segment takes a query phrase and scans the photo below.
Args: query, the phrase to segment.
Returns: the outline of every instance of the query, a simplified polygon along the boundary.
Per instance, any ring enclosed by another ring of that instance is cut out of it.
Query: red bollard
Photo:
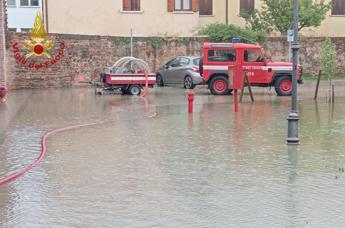
[[[5,101],[5,97],[6,97],[8,90],[6,86],[4,85],[0,85],[0,103]]]
[[[237,114],[238,110],[238,90],[236,89],[234,89],[234,101],[235,111]]]
[[[194,97],[194,93],[193,91],[189,91],[188,94],[188,111],[189,113],[193,113],[193,107]]]

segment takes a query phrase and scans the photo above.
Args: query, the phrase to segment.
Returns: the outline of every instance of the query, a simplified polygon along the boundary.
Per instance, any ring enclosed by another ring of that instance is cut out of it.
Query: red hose
[[[145,112],[148,112],[148,101],[146,97],[146,96],[148,92],[148,74],[145,70],[145,78],[146,82],[145,83],[145,87],[143,92],[141,96],[139,97],[144,100],[145,110]],[[149,118],[153,118],[157,116],[157,112],[153,112],[148,115]]]
[[[92,124],[77,125],[61,128],[56,129],[48,132],[44,134],[41,140],[41,153],[37,160],[27,166],[27,167],[20,170],[4,178],[0,179],[0,186],[10,182],[21,176],[33,168],[41,162],[44,158],[46,154],[46,141],[48,137],[55,134],[59,132],[65,131],[82,127],[95,125],[101,123],[90,123]],[[139,97],[144,100],[145,106],[145,111],[148,112],[148,102],[146,97],[145,97],[148,91],[148,74],[146,73],[145,72],[146,82],[145,88],[143,94]],[[153,118],[157,116],[156,112],[152,113],[151,112],[148,116],[149,118]]]
[[[65,131],[82,127],[95,125],[100,123],[90,123],[92,124],[77,125],[61,128],[56,129],[48,132],[43,135],[41,141],[41,151],[40,155],[34,162],[30,164],[26,167],[18,171],[17,171],[10,175],[4,178],[0,179],[0,186],[10,182],[21,176],[33,168],[41,162],[44,158],[46,154],[47,149],[46,148],[46,142],[48,137],[55,134],[59,132]]]
[[[145,84],[144,91],[141,96],[141,97],[145,97],[147,95],[148,91],[148,74],[145,70],[144,72],[145,76]]]

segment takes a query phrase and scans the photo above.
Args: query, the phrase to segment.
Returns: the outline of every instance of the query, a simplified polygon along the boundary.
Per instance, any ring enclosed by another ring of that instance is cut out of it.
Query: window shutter
[[[199,5],[200,9],[199,14],[202,15],[212,15],[213,13],[213,0],[200,0]]]
[[[251,13],[254,11],[255,7],[255,0],[241,0],[240,3],[240,12]]]
[[[344,15],[345,13],[345,1],[337,0],[333,0],[332,15]]]
[[[123,0],[123,11],[130,11],[131,9],[131,0]]]
[[[174,0],[167,0],[168,10],[168,12],[173,12],[174,10]]]
[[[192,0],[192,11],[194,12],[198,12],[199,10],[199,0]]]
[[[140,11],[140,0],[133,0],[135,1],[132,0],[132,10],[139,11]]]

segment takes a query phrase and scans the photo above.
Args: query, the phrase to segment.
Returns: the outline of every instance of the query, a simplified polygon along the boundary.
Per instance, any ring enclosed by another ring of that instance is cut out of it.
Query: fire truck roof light
[[[233,47],[233,44],[229,43],[221,43],[217,44],[212,44],[211,47],[216,48],[229,48]]]
[[[239,38],[232,38],[232,43],[240,43],[241,41],[241,39]]]

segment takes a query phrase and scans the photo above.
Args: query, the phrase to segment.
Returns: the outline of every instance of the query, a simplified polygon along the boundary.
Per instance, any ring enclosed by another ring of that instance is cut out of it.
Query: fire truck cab
[[[278,96],[288,96],[292,94],[292,63],[288,62],[274,62],[268,57],[264,55],[263,49],[260,45],[241,43],[205,43],[203,47],[203,58],[200,69],[204,81],[207,85],[213,95],[222,95],[229,94],[232,90],[228,85],[228,72],[229,66],[241,66],[243,70],[248,76],[249,82],[252,86],[258,86],[263,87],[274,86]],[[298,66],[297,77],[298,83],[302,83],[301,75],[302,71],[300,66]]]

